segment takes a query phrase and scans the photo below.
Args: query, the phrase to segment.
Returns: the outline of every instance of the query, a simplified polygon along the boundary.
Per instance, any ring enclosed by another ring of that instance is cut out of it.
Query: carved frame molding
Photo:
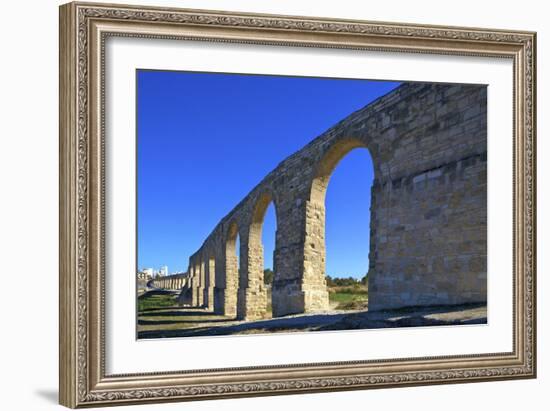
[[[535,138],[536,34],[528,32],[322,19],[316,18],[83,3],[70,3],[60,7],[60,403],[69,407],[97,406],[143,402],[209,399],[243,396],[481,381],[517,378],[534,378],[536,374],[536,337]],[[273,366],[128,375],[105,375],[104,318],[104,106],[104,43],[108,36],[121,36],[293,46],[342,48],[413,53],[489,56],[514,59],[514,352],[477,355]]]

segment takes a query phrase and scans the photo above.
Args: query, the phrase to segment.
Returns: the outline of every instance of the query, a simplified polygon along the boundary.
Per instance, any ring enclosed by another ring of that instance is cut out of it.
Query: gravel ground
[[[231,318],[215,315],[204,310],[181,308],[176,310],[156,311],[153,319],[145,313],[139,317],[139,327],[138,334],[140,339],[198,336],[231,335],[265,333],[365,329],[426,326],[481,324],[487,324],[487,313],[486,304],[472,305],[424,307],[412,307],[404,309],[383,311],[331,311],[308,314],[299,314],[278,318],[253,321],[237,321]],[[170,329],[161,325],[171,324]]]

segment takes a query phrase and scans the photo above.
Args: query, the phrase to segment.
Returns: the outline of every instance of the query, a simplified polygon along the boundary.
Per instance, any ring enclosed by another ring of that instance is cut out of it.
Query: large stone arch
[[[260,192],[251,202],[251,211],[248,216],[241,242],[241,265],[239,295],[239,308],[238,317],[245,319],[257,319],[265,317],[267,306],[267,292],[264,282],[264,253],[262,241],[262,231],[265,215],[269,204],[273,203],[277,214],[277,202],[272,190],[267,190]]]
[[[322,154],[320,159],[317,164],[311,183],[309,201],[318,204],[324,204],[328,185],[333,172],[338,164],[348,153],[357,148],[363,148],[367,149],[373,161],[373,165],[380,162],[375,161],[375,157],[369,148],[369,142],[364,139],[350,137],[346,137],[334,141]],[[374,168],[376,174],[376,165]]]
[[[310,179],[309,197],[306,203],[306,212],[304,248],[304,264],[302,282],[302,291],[304,295],[304,310],[311,311],[329,309],[328,293],[326,283],[326,253],[325,234],[326,216],[325,199],[330,179],[339,162],[350,152],[355,149],[362,148],[366,149],[373,160],[373,167],[376,171],[375,159],[368,147],[371,140],[348,137],[333,140],[320,151],[319,157]]]

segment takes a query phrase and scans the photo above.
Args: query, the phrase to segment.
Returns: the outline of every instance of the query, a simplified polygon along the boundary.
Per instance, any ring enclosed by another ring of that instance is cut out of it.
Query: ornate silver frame
[[[536,266],[535,163],[535,60],[536,34],[529,32],[323,19],[299,17],[84,3],[70,3],[60,7],[60,404],[75,407],[297,393],[525,378],[536,377],[536,300],[535,277]],[[104,364],[104,254],[103,95],[104,41],[109,36],[123,36],[249,43],[263,45],[301,46],[499,57],[513,59],[514,67],[514,347],[512,352],[477,355],[254,367],[130,375],[106,375]]]

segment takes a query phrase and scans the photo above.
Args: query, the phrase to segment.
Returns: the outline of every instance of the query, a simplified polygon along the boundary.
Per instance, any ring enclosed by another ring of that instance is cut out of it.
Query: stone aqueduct
[[[149,281],[148,282],[148,286],[158,288],[173,290],[182,290],[188,280],[187,274],[176,274],[178,275],[173,275],[162,277],[158,277]]]
[[[347,117],[279,164],[232,210],[220,221],[198,250],[189,258],[189,267],[186,279],[171,279],[170,287],[181,288],[180,300],[194,306],[200,306],[243,319],[256,319],[265,315],[267,300],[263,277],[264,268],[261,235],[264,215],[270,202],[274,202],[277,220],[272,291],[273,316],[324,310],[329,306],[325,275],[325,195],[331,174],[338,163],[350,150],[365,146],[373,158],[374,180],[371,192],[371,218],[368,285],[369,289],[369,310],[425,305],[486,302],[487,180],[487,90],[485,86],[414,83],[404,83],[393,91]],[[240,238],[240,259],[236,255],[236,235]]]

